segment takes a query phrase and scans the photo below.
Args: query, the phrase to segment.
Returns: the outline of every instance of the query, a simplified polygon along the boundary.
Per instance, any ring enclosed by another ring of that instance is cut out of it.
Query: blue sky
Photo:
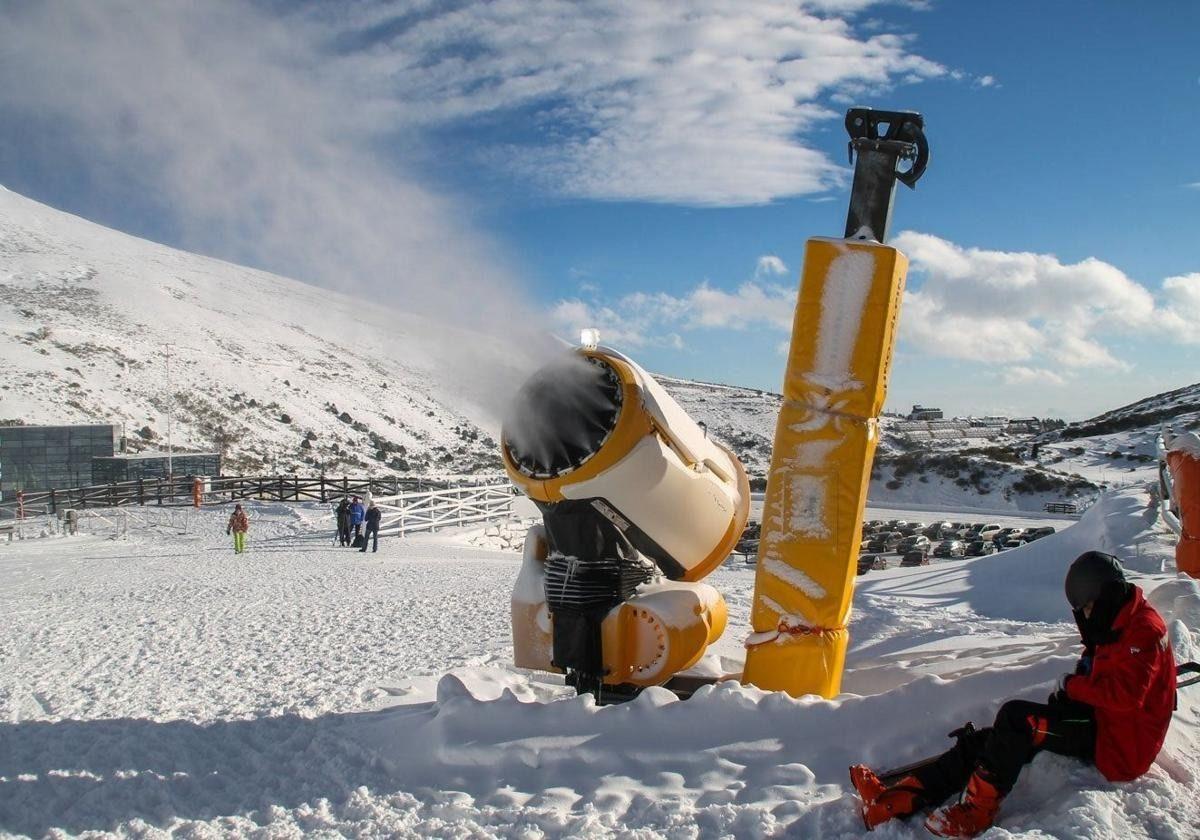
[[[581,325],[598,325],[607,339],[662,373],[778,389],[804,240],[842,231],[848,179],[841,114],[850,103],[923,112],[933,159],[916,192],[899,188],[892,235],[913,260],[889,398],[893,410],[921,401],[951,411],[1082,417],[1197,380],[1200,259],[1194,246],[1200,209],[1200,165],[1188,147],[1200,130],[1200,4],[1057,3],[663,2],[504,0],[495,3],[363,2],[349,5],[218,2],[195,7],[17,3],[0,13],[0,72],[17,81],[0,94],[0,183],[39,200],[132,233],[462,320],[486,323],[509,298],[522,300],[527,319],[569,336]]]

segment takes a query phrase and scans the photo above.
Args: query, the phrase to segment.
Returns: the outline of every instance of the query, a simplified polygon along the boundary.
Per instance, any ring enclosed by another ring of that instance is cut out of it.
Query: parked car
[[[734,550],[737,553],[747,555],[756,555],[757,553],[761,536],[761,523],[757,521],[749,521],[745,527],[743,532]]]
[[[919,550],[928,553],[932,546],[929,538],[920,534],[906,537],[899,542],[896,549],[898,553],[902,554],[910,551]]]
[[[862,556],[858,559],[857,574],[862,575],[871,570],[883,570],[888,568],[887,560],[883,556],[867,554]]]
[[[990,540],[998,545],[1010,536],[1010,535],[1023,533],[1023,529],[1012,527],[1006,527],[1000,529]]]
[[[875,535],[868,544],[868,551],[874,553],[886,553],[894,551],[902,538],[899,532],[891,531],[886,531]]]
[[[1019,547],[1026,544],[1026,540],[1020,539],[1007,538],[997,546],[1001,550],[1007,550]]]
[[[926,552],[918,550],[908,552],[903,555],[899,565],[902,567],[912,567],[928,565],[931,562]]]
[[[940,558],[946,558],[963,557],[965,553],[965,546],[962,541],[955,539],[941,541],[934,550],[933,555]]]
[[[964,552],[964,556],[969,557],[984,556],[996,553],[999,549],[994,541],[976,540],[967,545]]]
[[[929,537],[933,540],[940,539],[953,529],[953,523],[946,521],[932,523],[925,528],[923,532],[925,536]]]
[[[1054,533],[1056,529],[1052,526],[1041,526],[1036,528],[1030,529],[1022,535],[1022,539],[1028,542],[1036,540]]]
[[[993,523],[980,525],[977,532],[979,535],[978,539],[992,539],[1001,529],[999,524]]]

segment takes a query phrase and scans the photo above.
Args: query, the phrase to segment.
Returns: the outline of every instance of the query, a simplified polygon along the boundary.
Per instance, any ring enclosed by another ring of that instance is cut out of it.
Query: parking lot
[[[881,569],[952,561],[1010,550],[1071,526],[1079,517],[1038,512],[987,512],[960,509],[956,512],[922,510],[918,511],[867,507],[859,550],[859,574]],[[756,514],[761,514],[761,499],[756,497],[750,524],[731,560],[753,563],[756,556],[761,527]]]
[[[1007,525],[991,520],[909,520],[895,518],[888,520],[875,519],[863,522],[863,535],[859,550],[859,574],[890,567],[894,565],[907,566],[927,565],[935,560],[951,560],[988,555],[1017,548],[1056,532],[1057,526],[1043,524]]]

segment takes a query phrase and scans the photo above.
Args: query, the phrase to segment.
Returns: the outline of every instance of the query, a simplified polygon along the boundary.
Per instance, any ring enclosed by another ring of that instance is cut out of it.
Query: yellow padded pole
[[[847,629],[867,490],[877,435],[877,419],[884,402],[907,260],[897,249],[871,241],[813,238],[807,244],[783,390],[784,402],[778,421],[765,499],[749,639],[743,681],[765,689],[832,697],[839,693],[848,639]]]

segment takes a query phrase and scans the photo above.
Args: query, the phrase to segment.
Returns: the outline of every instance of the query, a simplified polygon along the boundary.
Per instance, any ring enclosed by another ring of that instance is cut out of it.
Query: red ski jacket
[[[1128,781],[1137,778],[1148,770],[1163,745],[1175,705],[1176,667],[1163,619],[1146,601],[1141,589],[1135,586],[1133,596],[1117,615],[1112,627],[1121,634],[1115,642],[1096,646],[1090,674],[1070,677],[1065,686],[1069,698],[1094,706],[1097,724],[1095,765],[1109,781]]]

